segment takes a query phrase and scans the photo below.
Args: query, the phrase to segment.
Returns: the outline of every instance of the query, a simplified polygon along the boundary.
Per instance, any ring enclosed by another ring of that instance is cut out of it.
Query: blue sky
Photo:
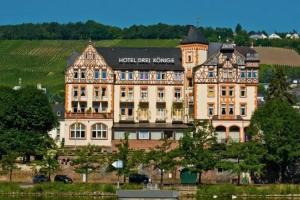
[[[55,21],[64,23],[69,22],[85,21],[91,19],[104,24],[126,27],[135,24],[154,24],[159,22],[171,24],[196,24],[198,17],[200,26],[225,27],[234,27],[238,23],[248,30],[265,30],[269,32],[278,31],[290,31],[294,29],[300,31],[300,0],[201,0],[3,0],[0,4],[0,24],[14,24],[30,22],[34,23]]]

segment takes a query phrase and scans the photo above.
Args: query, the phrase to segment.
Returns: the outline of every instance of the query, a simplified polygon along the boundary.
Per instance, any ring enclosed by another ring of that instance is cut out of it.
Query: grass
[[[36,184],[32,187],[26,188],[22,188],[19,183],[11,183],[3,182],[1,183],[0,184],[0,193],[15,192],[31,192],[36,193],[46,192],[63,193],[67,192],[76,193],[97,192],[117,193],[116,192],[116,186],[111,184],[93,183],[78,183],[68,184],[52,182],[53,183],[48,183]],[[144,185],[126,184],[121,186],[121,189],[129,190],[130,189],[142,189]]]
[[[78,40],[74,41],[50,40],[35,40],[31,41],[27,40],[0,40],[0,86],[7,86],[11,87],[18,84],[18,79],[21,78],[24,85],[35,85],[42,82],[42,86],[47,88],[52,93],[63,93],[64,89],[64,72],[66,65],[66,61],[74,49],[75,50],[81,53],[87,44],[87,41]],[[94,42],[97,47],[174,47],[179,44],[179,40],[155,40],[137,39],[135,40],[108,40],[96,41]]]
[[[300,185],[281,184],[263,185],[246,185],[238,186],[229,184],[226,184],[222,185],[207,185],[199,186],[197,193],[198,199],[202,196],[208,196],[212,197],[214,195],[222,196],[241,195],[283,195],[296,194],[300,194]]]

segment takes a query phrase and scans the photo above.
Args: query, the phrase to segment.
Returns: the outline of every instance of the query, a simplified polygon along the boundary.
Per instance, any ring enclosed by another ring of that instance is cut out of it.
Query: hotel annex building
[[[69,147],[80,146],[91,144],[114,149],[116,144],[124,137],[125,133],[129,132],[129,143],[132,148],[143,149],[153,148],[158,144],[160,139],[167,138],[175,141],[180,139],[186,130],[195,119],[210,119],[216,130],[218,142],[226,142],[230,139],[241,142],[247,140],[246,130],[249,125],[251,116],[257,105],[257,93],[259,60],[257,54],[253,49],[246,47],[240,47],[230,44],[208,43],[200,31],[192,26],[187,36],[177,48],[97,48],[90,43],[81,54],[73,53],[69,59],[65,75],[65,106],[64,119],[60,126],[61,136],[64,140],[64,146]]]

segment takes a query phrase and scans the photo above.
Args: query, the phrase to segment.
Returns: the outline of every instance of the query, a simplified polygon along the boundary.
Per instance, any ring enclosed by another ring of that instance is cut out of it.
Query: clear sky
[[[122,27],[127,27],[134,24],[154,24],[159,22],[171,24],[192,24],[197,25],[197,18],[201,26],[224,27],[234,27],[238,23],[248,30],[265,30],[270,33],[274,31],[290,31],[294,29],[300,32],[300,0],[0,0],[0,24],[15,24],[31,22],[33,23],[40,22],[50,22],[54,21],[63,23],[70,22],[84,21],[91,19],[104,24]]]

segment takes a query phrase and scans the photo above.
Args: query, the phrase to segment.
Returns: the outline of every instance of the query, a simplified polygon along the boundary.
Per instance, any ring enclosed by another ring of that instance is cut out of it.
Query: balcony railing
[[[123,115],[119,114],[121,115],[118,117],[120,117],[120,121],[134,121],[134,115]]]
[[[139,121],[149,121],[151,115],[149,110],[145,111],[138,111],[138,115],[137,116]]]
[[[99,113],[91,112],[79,113],[69,112],[65,114],[65,118],[70,119],[80,119],[85,118],[83,119],[89,118],[87,119],[98,118],[104,119],[107,118],[113,118],[113,114],[111,113]]]
[[[108,97],[106,96],[94,96],[93,99],[93,101],[108,101]]]
[[[157,100],[157,102],[165,102],[165,98],[163,97],[158,97]]]
[[[121,97],[120,100],[122,102],[133,102],[134,100],[133,96],[127,96],[125,97]]]
[[[140,102],[148,102],[148,97],[140,97]]]

